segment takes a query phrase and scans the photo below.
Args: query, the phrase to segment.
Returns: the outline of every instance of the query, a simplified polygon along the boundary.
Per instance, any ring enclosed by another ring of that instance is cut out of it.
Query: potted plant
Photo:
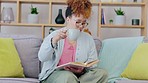
[[[116,13],[115,20],[115,24],[118,25],[124,25],[125,23],[125,12],[120,8],[118,9],[114,9],[115,13]]]
[[[110,19],[109,22],[111,24],[113,24],[113,19]]]
[[[114,11],[115,11],[117,15],[124,15],[125,14],[124,11],[120,8],[118,9],[114,9]]]
[[[38,14],[39,14],[37,7],[33,7],[32,4],[30,10],[31,10],[29,15],[28,16],[28,23],[38,23],[39,22],[39,18]]]

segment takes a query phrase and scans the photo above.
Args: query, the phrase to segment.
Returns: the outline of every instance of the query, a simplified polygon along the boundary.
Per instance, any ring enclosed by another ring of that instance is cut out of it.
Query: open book
[[[63,67],[90,67],[99,62],[99,60],[93,60],[95,61],[88,62],[82,63],[84,62],[70,62],[59,66],[58,65],[56,69],[63,69]]]

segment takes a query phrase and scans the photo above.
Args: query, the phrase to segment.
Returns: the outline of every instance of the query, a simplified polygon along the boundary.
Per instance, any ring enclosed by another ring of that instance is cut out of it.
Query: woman
[[[68,6],[65,14],[67,23],[66,27],[63,28],[59,30],[57,30],[53,32],[45,38],[41,46],[38,56],[40,60],[43,64],[43,67],[41,72],[39,76],[39,78],[42,82],[43,83],[106,83],[107,81],[107,74],[104,70],[100,69],[97,68],[97,65],[94,65],[94,66],[90,68],[76,67],[64,67],[64,69],[58,70],[56,70],[56,67],[63,64],[70,62],[89,62],[97,59],[97,54],[95,45],[92,37],[86,33],[82,32],[80,34],[77,40],[73,41],[73,40],[68,39],[67,34],[67,30],[71,28],[77,29],[81,31],[85,28],[88,24],[86,20],[90,17],[92,5],[89,0],[68,0],[67,2]]]

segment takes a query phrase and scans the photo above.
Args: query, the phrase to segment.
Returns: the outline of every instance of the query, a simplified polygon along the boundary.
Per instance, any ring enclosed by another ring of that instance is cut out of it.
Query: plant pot
[[[38,14],[29,14],[28,17],[28,23],[33,23],[34,24],[39,23],[39,18]]]
[[[117,15],[115,18],[115,25],[124,25],[125,24],[125,20],[127,18],[123,15]]]

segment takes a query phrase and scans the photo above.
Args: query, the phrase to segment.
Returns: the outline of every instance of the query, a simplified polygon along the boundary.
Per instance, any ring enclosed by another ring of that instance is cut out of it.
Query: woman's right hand
[[[60,30],[57,34],[57,35],[54,36],[52,40],[53,45],[54,44],[58,42],[59,40],[64,39],[68,36],[66,34],[67,30],[65,29]]]

